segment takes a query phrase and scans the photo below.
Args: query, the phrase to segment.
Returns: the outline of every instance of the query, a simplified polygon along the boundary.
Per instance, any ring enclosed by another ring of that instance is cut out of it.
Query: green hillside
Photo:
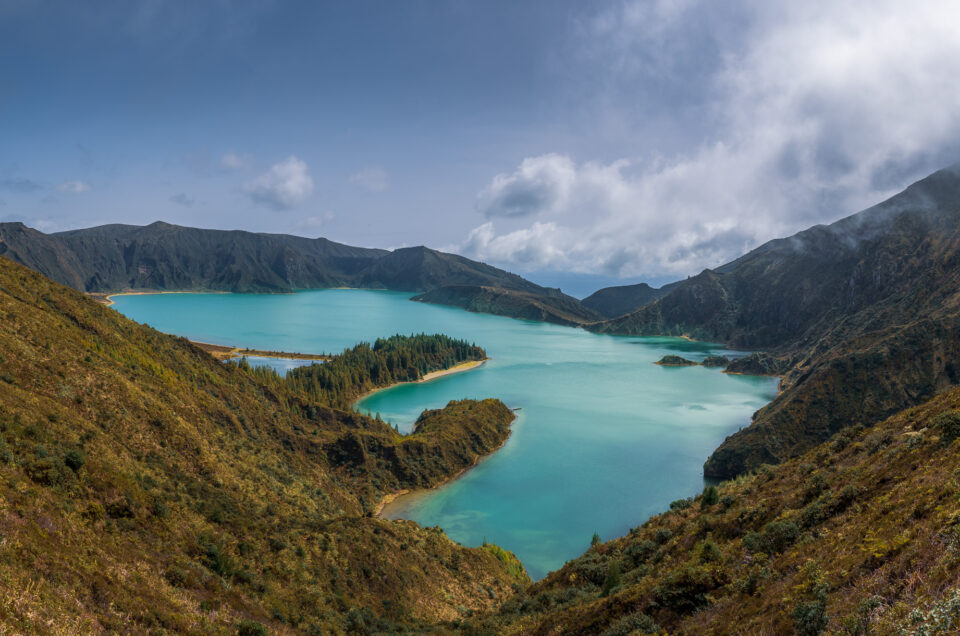
[[[414,434],[402,437],[384,423],[316,401],[306,391],[241,366],[220,363],[185,340],[159,333],[0,257],[0,588],[0,625],[19,633],[163,632],[234,633],[242,621],[256,621],[276,633],[337,633],[450,619],[490,607],[526,578],[512,556],[494,548],[465,549],[436,529],[369,517],[383,495],[403,489],[431,486],[449,478],[504,442],[514,414],[496,400],[452,402],[445,410],[429,412]]]
[[[723,478],[798,455],[843,428],[859,423],[872,424],[960,382],[956,362],[960,349],[960,166],[938,171],[886,201],[828,226],[816,226],[790,237],[769,242],[730,263],[672,285],[669,293],[626,315],[587,327],[594,331],[616,334],[682,335],[741,348],[764,350],[768,355],[739,362],[730,370],[783,374],[782,393],[756,415],[753,425],[730,437],[705,463],[707,476]]]
[[[911,634],[957,634],[960,627],[960,389],[955,389],[870,428],[851,428],[796,459],[705,490],[702,496],[677,502],[624,537],[592,546],[586,553],[503,604],[495,615],[471,621],[466,633],[555,634],[601,634],[615,636],[638,633],[703,634]]]

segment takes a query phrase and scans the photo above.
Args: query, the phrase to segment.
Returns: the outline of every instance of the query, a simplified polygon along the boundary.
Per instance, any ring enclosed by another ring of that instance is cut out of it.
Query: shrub
[[[151,507],[151,511],[156,518],[165,519],[169,514],[169,507],[159,496],[154,498]]]
[[[673,572],[659,585],[655,587],[653,591],[656,602],[666,608],[682,614],[689,613],[707,606],[709,602],[707,594],[722,585],[713,572],[705,567],[697,567],[688,566]]]
[[[883,598],[879,596],[873,596],[861,601],[858,605],[856,613],[848,617],[844,622],[847,632],[853,636],[870,636],[874,631],[872,627],[875,610],[883,605]]]
[[[242,620],[237,627],[237,636],[268,636],[269,633],[266,627],[262,624],[258,622],[250,620]]]
[[[799,527],[793,521],[775,521],[767,524],[760,533],[752,532],[743,537],[743,545],[751,552],[763,552],[771,555],[781,552],[796,541],[800,533]]]
[[[960,410],[952,410],[940,414],[934,417],[930,422],[930,426],[934,428],[940,436],[941,442],[945,445],[949,444],[958,437],[960,437]]]
[[[811,528],[820,524],[831,516],[834,502],[832,497],[828,494],[809,504],[799,514],[798,519],[800,527],[807,529]]]
[[[795,626],[798,636],[817,636],[827,629],[829,620],[826,610],[829,588],[816,562],[811,560],[805,564],[804,571],[807,581],[800,588],[805,597],[798,600],[791,614],[795,622]]]
[[[670,509],[674,511],[680,511],[684,510],[688,508],[692,505],[692,501],[690,498],[676,500],[670,503]]]
[[[708,563],[720,561],[722,558],[722,554],[716,544],[708,540],[701,544],[698,557],[700,563]]]
[[[571,562],[572,569],[579,579],[597,586],[602,585],[609,571],[610,563],[610,559],[596,551],[592,550],[586,553],[581,557]]]
[[[711,485],[704,488],[701,500],[701,508],[712,506],[719,502],[719,494],[717,488]]]
[[[842,431],[834,435],[830,443],[830,450],[835,453],[842,451],[851,441],[850,433],[846,431]]]
[[[836,505],[836,513],[844,510],[858,498],[859,498],[862,490],[851,484],[844,487],[839,494]]]
[[[26,465],[24,469],[28,477],[36,483],[47,486],[54,486],[63,482],[66,477],[66,467],[58,458],[48,457],[44,457]]]
[[[595,547],[601,544],[601,540],[599,535],[596,531],[592,537],[590,543],[591,547]]]
[[[827,596],[824,589],[823,595],[811,601],[798,601],[794,609],[791,613],[791,617],[795,620],[796,629],[798,636],[817,636],[823,632],[827,627],[829,619],[826,613],[826,604]]]
[[[639,612],[621,618],[610,625],[600,636],[627,636],[638,632],[642,634],[656,634],[662,631],[660,626],[651,618],[645,614]]]
[[[960,590],[954,589],[950,594],[945,596],[926,613],[921,612],[918,608],[912,611],[909,617],[910,629],[901,629],[901,633],[907,633],[918,636],[925,636],[935,634],[955,634],[960,626]]]
[[[817,473],[809,480],[809,484],[805,490],[803,499],[805,503],[809,502],[815,499],[824,492],[829,489],[829,484],[825,477],[821,474]]]
[[[632,569],[644,562],[657,551],[657,544],[650,540],[647,540],[632,544],[624,550],[624,557],[630,566],[628,569]]]
[[[164,577],[171,586],[178,587],[185,587],[187,583],[187,574],[183,569],[172,565],[164,574]]]
[[[658,544],[662,545],[668,541],[672,537],[672,533],[669,528],[658,528],[654,535],[654,541]]]
[[[218,546],[212,543],[209,543],[203,546],[204,550],[204,561],[206,566],[213,572],[225,578],[229,577],[234,571],[233,564],[228,555]]]
[[[74,449],[65,454],[64,461],[65,465],[75,472],[78,472],[84,465],[86,460],[84,454],[78,450]]]
[[[761,587],[762,582],[772,577],[772,571],[766,566],[764,561],[757,558],[745,576],[735,582],[733,588],[739,592],[751,596],[757,593]]]
[[[612,561],[610,565],[602,587],[601,596],[607,596],[609,593],[622,584],[621,573],[616,561]]]

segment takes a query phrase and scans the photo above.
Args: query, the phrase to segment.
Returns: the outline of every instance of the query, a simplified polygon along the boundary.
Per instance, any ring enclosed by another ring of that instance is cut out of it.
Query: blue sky
[[[960,11],[954,1],[772,2],[751,1],[483,2],[44,2],[5,0],[0,9],[0,220],[21,220],[46,232],[113,222],[141,224],[160,219],[185,225],[294,233],[377,247],[428,244],[554,281],[556,272],[577,273],[580,280],[668,280],[716,265],[768,239],[847,215],[960,158]]]

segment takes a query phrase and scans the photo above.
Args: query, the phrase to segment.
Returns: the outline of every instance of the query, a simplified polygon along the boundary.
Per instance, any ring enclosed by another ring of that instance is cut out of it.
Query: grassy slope
[[[506,438],[512,413],[497,401],[451,403],[449,424],[403,438],[378,421],[311,402],[238,367],[220,363],[185,340],[157,333],[0,257],[0,589],[0,625],[17,633],[162,629],[200,633],[232,631],[241,619],[257,620],[279,633],[295,630],[337,633],[353,626],[387,620],[408,624],[457,617],[464,608],[487,608],[526,576],[492,549],[462,549],[437,530],[365,517],[385,492],[439,483]]]
[[[914,623],[938,603],[950,606],[951,627],[935,634],[960,631],[959,606],[948,601],[960,585],[960,441],[951,441],[937,423],[937,417],[960,407],[960,389],[955,389],[872,427],[843,431],[828,442],[795,459],[721,485],[714,504],[701,498],[674,503],[673,510],[655,517],[622,538],[600,544],[505,604],[499,615],[472,624],[474,632],[540,634],[627,634],[629,627],[656,624],[674,634],[784,634],[798,629],[797,608],[806,609],[806,627],[821,626],[827,633],[872,634],[910,633],[934,619]],[[622,584],[603,597],[602,588],[614,562],[622,573]],[[954,434],[960,433],[960,414],[953,425]]]

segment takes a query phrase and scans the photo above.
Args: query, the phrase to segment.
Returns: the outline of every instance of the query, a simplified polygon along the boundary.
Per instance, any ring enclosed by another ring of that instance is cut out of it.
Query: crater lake
[[[453,539],[471,547],[488,540],[516,553],[535,580],[586,550],[595,531],[604,540],[622,535],[674,501],[697,494],[703,489],[702,463],[727,435],[749,424],[751,415],[777,395],[776,378],[729,375],[716,368],[659,366],[652,363],[670,353],[698,361],[708,355],[741,355],[722,346],[679,339],[595,335],[577,328],[512,319],[410,301],[411,293],[332,289],[286,294],[171,294],[114,296],[114,309],[165,332],[204,342],[274,351],[335,354],[360,342],[396,334],[441,333],[485,347],[490,360],[479,368],[421,383],[403,384],[376,392],[357,402],[357,408],[396,424],[401,432],[409,432],[421,410],[442,407],[451,399],[495,397],[517,410],[510,437],[504,447],[456,479],[435,490],[406,494],[386,506],[382,515],[442,527]]]

